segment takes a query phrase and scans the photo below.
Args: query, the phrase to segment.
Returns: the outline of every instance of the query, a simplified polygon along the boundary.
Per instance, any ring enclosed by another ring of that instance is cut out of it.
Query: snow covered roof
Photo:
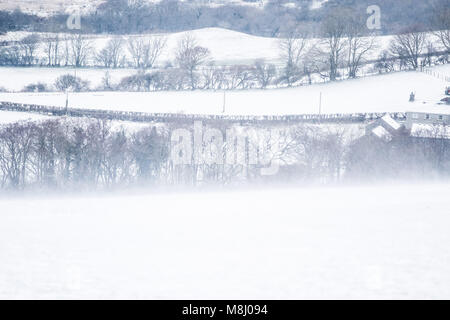
[[[411,129],[411,136],[415,137],[424,138],[437,138],[450,139],[450,127],[448,126],[437,124],[431,124],[413,123]]]
[[[382,119],[388,126],[394,130],[398,130],[402,127],[401,126],[398,122],[393,119],[392,118],[389,114],[386,114]]]
[[[310,7],[310,9],[317,9],[321,8],[324,3],[328,1],[329,0],[312,0]]]
[[[385,140],[386,141],[391,141],[393,137],[385,128],[380,125],[378,126],[372,130],[373,135],[374,134],[381,139]]]
[[[415,108],[411,108],[406,112],[413,113],[434,114],[446,115],[450,115],[450,108],[448,105],[442,104],[433,104],[431,105],[422,105],[419,107]]]

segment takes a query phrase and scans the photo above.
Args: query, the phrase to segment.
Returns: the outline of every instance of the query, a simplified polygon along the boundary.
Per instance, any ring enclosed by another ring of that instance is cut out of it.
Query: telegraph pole
[[[321,115],[322,100],[322,92],[320,92],[319,99],[319,118]]]
[[[226,107],[226,92],[224,89],[223,96],[223,108],[222,113],[225,113]]]
[[[65,111],[66,116],[68,113],[68,109],[69,97],[68,92],[69,92],[67,88],[66,91],[66,96]]]

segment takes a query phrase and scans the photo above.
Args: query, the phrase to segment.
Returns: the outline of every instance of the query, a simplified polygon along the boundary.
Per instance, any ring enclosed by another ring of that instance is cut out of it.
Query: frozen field
[[[27,121],[31,120],[31,121],[43,119],[46,119],[47,117],[36,114],[26,113],[20,112],[0,111],[0,125],[7,124],[19,121]]]
[[[250,115],[273,114],[311,114],[319,112],[319,96],[322,91],[322,113],[387,112],[398,112],[410,110],[415,110],[434,105],[443,97],[445,86],[449,85],[443,80],[420,72],[401,72],[351,80],[285,89],[226,91],[226,109],[225,114],[246,114]],[[181,92],[104,92],[70,93],[70,107],[131,111],[174,113],[221,114],[223,109],[224,93],[220,91],[185,91]],[[55,106],[65,106],[65,95],[61,93],[0,93],[0,101],[6,101]],[[450,65],[432,68],[441,74],[450,75]],[[416,92],[416,103],[408,102],[411,91]]]
[[[88,81],[91,88],[94,89],[102,84],[102,80],[107,72],[109,73],[110,79],[113,83],[118,83],[124,77],[136,74],[136,70],[132,69],[118,69],[86,68],[79,68],[75,70],[74,68],[68,68],[30,67],[0,67],[0,88],[2,87],[10,91],[20,91],[24,89],[24,87],[30,84],[35,84],[39,82],[51,87],[53,86],[58,77],[68,74],[74,75]]]
[[[142,195],[40,199],[9,198],[0,200],[0,298],[121,298],[224,299],[379,298],[450,299],[450,233],[449,198],[450,184],[436,185],[356,187],[335,189],[293,189],[252,192],[212,193],[166,195]]]

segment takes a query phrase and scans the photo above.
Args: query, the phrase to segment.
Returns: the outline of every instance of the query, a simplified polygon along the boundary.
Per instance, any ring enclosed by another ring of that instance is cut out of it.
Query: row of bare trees
[[[166,48],[167,41],[166,37],[131,37],[127,40],[117,37],[110,39],[99,52],[94,52],[92,39],[84,35],[76,34],[63,38],[56,34],[42,39],[37,35],[30,35],[15,45],[0,50],[0,64],[21,65],[33,65],[38,59],[37,51],[41,42],[44,44],[45,64],[52,66],[69,66],[82,67],[94,63],[106,68],[114,68],[132,66],[139,70],[136,75],[125,78],[115,87],[119,90],[140,90],[231,89],[264,88],[271,86],[293,86],[305,81],[313,83],[313,77],[333,81],[339,78],[356,78],[364,65],[371,64],[380,72],[386,72],[408,68],[414,69],[432,64],[433,57],[439,55],[439,62],[447,63],[449,59],[448,42],[448,30],[440,29],[434,32],[434,42],[429,33],[422,32],[415,28],[408,29],[392,38],[389,48],[376,58],[374,54],[379,47],[376,35],[365,32],[365,20],[348,10],[335,10],[322,20],[321,38],[313,39],[307,31],[298,29],[283,34],[280,43],[282,67],[259,60],[251,65],[238,65],[227,67],[215,65],[208,48],[201,46],[193,35],[189,33],[179,40],[174,56],[174,64],[148,72],[149,69],[155,69],[156,62]],[[114,89],[108,78],[104,89]],[[448,27],[443,17],[442,27]],[[441,45],[436,44],[436,39],[440,39]]]
[[[291,86],[300,79],[306,76],[311,83],[311,74],[318,74],[323,78],[334,82],[341,75],[339,74],[346,72],[348,78],[355,78],[363,64],[367,62],[378,47],[376,35],[373,33],[366,32],[366,20],[362,17],[347,9],[339,9],[331,12],[328,16],[324,18],[321,24],[319,39],[311,39],[311,34],[306,30],[298,29],[292,30],[283,35],[281,46],[284,67],[283,72],[283,77],[286,84]]]
[[[264,178],[261,173],[261,167],[269,164],[241,163],[224,161],[212,162],[208,161],[206,156],[189,164],[176,164],[170,156],[172,145],[169,127],[179,128],[173,124],[166,127],[149,127],[138,130],[112,129],[111,122],[95,120],[79,122],[56,120],[49,120],[41,123],[14,123],[0,128],[0,189],[46,188],[66,190],[71,189],[127,187],[141,185],[199,185],[207,183],[220,184],[240,183],[244,181],[259,181]],[[266,136],[255,135],[255,137],[244,140],[248,148],[253,147],[256,152],[261,152],[262,144],[277,143],[282,147],[266,161],[278,160],[282,165],[282,170],[273,173],[280,179],[295,167],[299,179],[306,181],[320,179],[328,181],[339,179],[343,171],[344,141],[343,136],[345,129],[336,133],[318,128],[299,126],[282,133],[279,141],[272,141]],[[216,151],[224,160],[226,151],[234,146],[228,139],[221,142]],[[226,123],[216,123],[224,132],[232,128]],[[261,129],[256,125],[245,129],[254,133]],[[189,130],[189,124],[179,124]],[[247,156],[237,153],[238,158]]]
[[[74,123],[64,122],[56,120],[39,123],[17,123],[1,128],[0,133],[0,188],[22,189],[29,186],[35,186],[40,188],[93,187],[99,186],[112,187],[119,184],[125,186],[131,183],[137,183],[143,181],[152,182],[157,180],[159,176],[163,174],[160,167],[167,159],[167,146],[165,134],[149,128],[129,134],[122,130],[112,131],[109,123],[102,121],[94,121]]]
[[[35,64],[37,57],[37,53],[41,39],[39,35],[33,34],[24,38],[16,44],[2,49],[0,49],[0,64],[5,65],[22,65],[29,66]]]
[[[254,65],[221,66],[209,65],[199,68],[192,65],[188,67],[167,69],[162,71],[141,72],[135,75],[128,76],[122,79],[119,83],[111,86],[116,90],[133,91],[195,90],[194,89],[228,90],[256,88],[265,89],[267,86],[276,84],[278,74],[276,68],[273,64],[267,64],[262,61],[256,61]]]
[[[17,66],[24,65],[70,66],[81,67],[94,65],[109,68],[114,68],[130,66],[140,69],[145,69],[152,68],[165,47],[166,43],[166,37],[153,37],[149,39],[142,37],[131,37],[126,41],[120,37],[115,37],[109,40],[102,49],[97,52],[94,47],[93,40],[88,36],[81,34],[62,35],[56,34],[41,36],[37,34],[32,34],[19,41],[15,44],[5,47],[0,50],[0,64]],[[40,49],[41,55],[37,54]],[[126,53],[128,52],[129,60]]]
[[[325,37],[318,40],[311,39],[307,32],[295,30],[285,34],[280,44],[283,64],[282,69],[261,59],[251,65],[217,66],[212,63],[207,49],[196,45],[196,39],[187,37],[180,42],[176,57],[176,68],[165,69],[161,71],[143,72],[124,78],[117,86],[118,90],[154,91],[161,90],[212,89],[231,89],[266,88],[270,86],[292,86],[306,80],[310,85],[313,81],[313,75],[322,79],[333,81],[343,77],[356,78],[364,65],[371,64],[373,69],[386,72],[390,72],[395,70],[414,69],[435,63],[448,63],[448,54],[437,49],[429,39],[429,34],[412,30],[397,35],[392,39],[388,49],[375,59],[375,53],[379,46],[374,35],[363,36],[363,20],[355,18],[342,20],[342,16],[338,15],[325,21],[324,30]]]
[[[356,78],[362,66],[368,63],[377,63],[389,60],[393,66],[397,61],[400,68],[409,68],[416,69],[426,64],[430,64],[433,56],[439,54],[446,56],[443,62],[447,62],[450,51],[449,41],[450,31],[450,20],[449,9],[445,8],[435,15],[435,27],[438,31],[429,33],[425,32],[418,26],[409,27],[393,37],[387,50],[377,57],[373,57],[381,46],[375,33],[368,32],[365,17],[359,16],[349,9],[337,9],[332,11],[322,20],[319,39],[311,39],[308,31],[299,29],[291,30],[283,35],[281,45],[283,64],[282,77],[286,85],[291,86],[304,76],[311,82],[311,73],[319,74],[323,78],[332,81],[345,77]]]
[[[64,190],[73,189],[126,187],[144,185],[175,185],[236,184],[250,182],[334,183],[347,180],[372,180],[383,179],[448,177],[450,166],[450,141],[443,136],[441,128],[425,138],[415,138],[405,135],[388,142],[369,136],[358,138],[352,135],[348,126],[324,126],[299,124],[281,127],[276,140],[266,135],[252,134],[265,129],[256,123],[252,126],[240,127],[239,132],[250,132],[244,140],[220,139],[220,132],[236,132],[229,123],[215,122],[212,135],[203,134],[203,144],[210,140],[214,148],[201,144],[207,155],[200,157],[191,154],[194,160],[190,163],[181,164],[174,161],[173,154],[174,143],[171,130],[183,127],[191,131],[189,124],[173,124],[135,129],[114,128],[110,122],[97,120],[82,121],[66,120],[48,120],[40,123],[26,122],[5,125],[0,128],[0,189],[50,188]],[[255,154],[269,154],[264,163],[250,162],[250,155],[234,153],[245,162],[229,162],[228,151],[242,144],[246,148],[254,148]],[[269,175],[262,173],[261,169],[275,162],[280,166]],[[207,153],[216,154],[211,158]],[[214,158],[220,160],[211,162]]]

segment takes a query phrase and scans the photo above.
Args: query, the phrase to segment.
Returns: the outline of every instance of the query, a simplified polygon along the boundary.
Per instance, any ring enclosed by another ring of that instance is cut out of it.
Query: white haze
[[[102,195],[40,198],[0,198],[0,298],[79,299],[85,298],[190,299],[218,299],[381,298],[450,299],[450,253],[448,249],[450,242],[450,218],[448,214],[450,183],[442,184],[378,186],[366,187],[268,189],[261,191],[212,192],[168,194]]]

